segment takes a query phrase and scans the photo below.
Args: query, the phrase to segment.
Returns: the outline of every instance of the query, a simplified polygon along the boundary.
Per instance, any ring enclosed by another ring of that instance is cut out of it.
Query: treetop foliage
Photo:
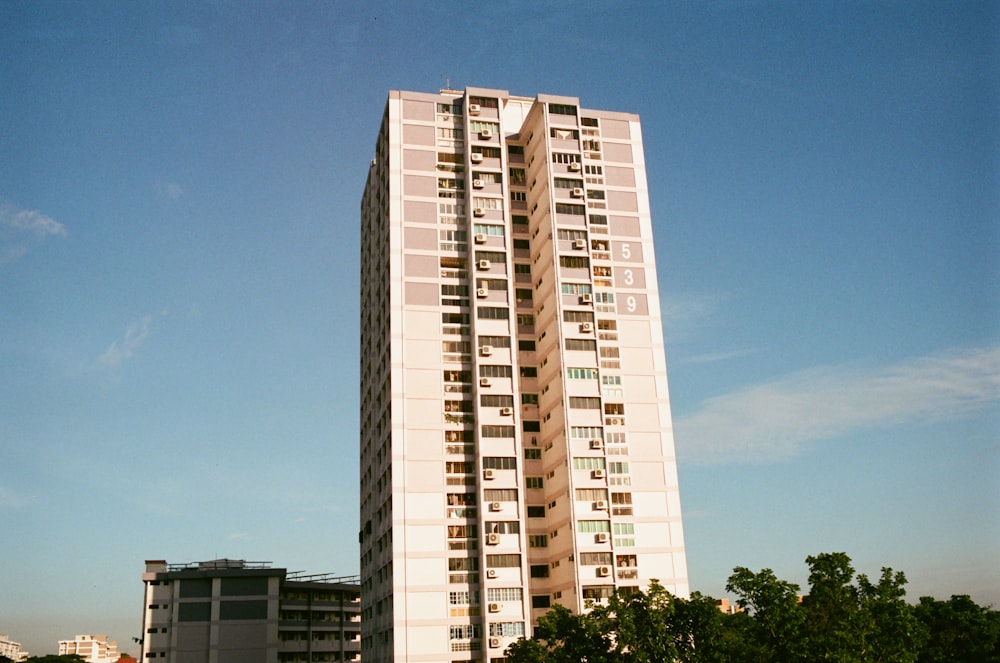
[[[770,568],[756,572],[737,566],[726,583],[726,590],[736,595],[737,613],[722,613],[715,599],[695,592],[688,600],[673,596],[654,580],[646,591],[618,592],[579,616],[559,604],[539,619],[532,638],[516,641],[506,651],[505,663],[755,663],[763,661],[782,663],[810,663],[818,661],[844,663],[1000,663],[1000,612],[977,605],[967,596],[953,596],[946,602],[923,596],[915,606],[905,602],[905,574],[884,567],[876,581],[856,573],[846,553],[825,553],[807,558],[809,590],[803,597],[798,585],[777,578]]]

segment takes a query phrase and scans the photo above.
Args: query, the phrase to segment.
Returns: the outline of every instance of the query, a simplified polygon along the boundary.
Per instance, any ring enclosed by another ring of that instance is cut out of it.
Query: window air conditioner
[[[486,539],[487,545],[498,545],[500,542],[500,535],[497,533],[488,533]]]
[[[477,233],[474,237],[474,241],[478,244],[482,244],[486,242],[486,235],[482,233]]]
[[[483,154],[478,152],[472,152],[470,158],[473,163],[481,163],[483,160]]]
[[[488,295],[488,290],[485,288],[479,288],[476,290],[476,294],[478,298],[486,298]]]
[[[491,267],[491,261],[483,259],[485,260],[479,260],[478,265],[479,270],[489,270]]]
[[[581,170],[581,166],[580,162],[572,162],[568,164],[568,169],[571,171],[577,172]]]
[[[488,603],[488,608],[489,612],[494,613],[500,612],[501,607],[499,603],[490,603],[489,605]]]
[[[489,647],[495,649],[501,647],[501,639],[498,637],[489,637]]]
[[[608,506],[606,500],[598,500],[593,503],[593,509],[601,511],[607,510]]]
[[[592,478],[597,479],[605,479],[605,470],[601,469],[593,469],[592,472]]]
[[[474,179],[472,183],[473,188],[480,189],[484,188],[485,184],[483,180],[481,179]]]
[[[605,577],[610,575],[610,568],[607,566],[599,566],[596,570],[596,575],[599,577]]]
[[[478,217],[482,217],[485,216],[485,209],[484,209],[480,207],[476,207],[473,211],[474,216]]]
[[[593,299],[592,294],[590,293],[584,293],[580,295],[580,302],[583,303],[592,303]]]
[[[592,323],[585,322],[580,324],[580,333],[592,333]]]
[[[488,345],[485,345],[480,348],[480,354],[483,356],[488,356],[492,355],[493,347]]]
[[[497,512],[501,511],[502,506],[500,502],[496,501],[490,503],[489,508],[490,512]]]
[[[489,387],[491,383],[490,382],[489,378],[485,377],[482,377],[479,383],[481,387]]]
[[[488,140],[492,138],[493,136],[492,131],[488,129],[483,129],[480,133],[480,138],[484,140]]]
[[[600,438],[590,439],[590,449],[602,449],[604,445],[603,440],[599,439]]]
[[[495,475],[494,474],[494,470],[490,469],[486,469],[484,470],[483,471],[483,479],[486,480],[493,480]]]
[[[493,579],[497,578],[497,571],[494,569],[488,569],[486,572],[486,577],[489,579]]]
[[[574,197],[579,198],[584,196],[584,189],[580,187],[576,187],[571,190],[571,196]]]
[[[585,249],[586,247],[586,240],[582,239],[578,239],[574,240],[573,245],[575,249]]]
[[[513,408],[511,407],[502,407],[500,410],[500,414],[504,416],[509,416],[513,415]]]
[[[599,544],[604,544],[609,542],[609,532],[598,532],[595,536],[595,542]]]
[[[467,108],[470,115],[479,115],[481,108],[479,104],[470,103]]]

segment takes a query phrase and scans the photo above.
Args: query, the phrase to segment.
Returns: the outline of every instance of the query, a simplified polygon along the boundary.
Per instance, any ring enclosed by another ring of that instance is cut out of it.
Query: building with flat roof
[[[120,657],[116,641],[110,640],[106,634],[98,635],[76,635],[73,640],[63,640],[58,642],[59,655],[78,655],[88,663],[116,663]]]
[[[21,644],[10,639],[7,634],[0,634],[0,655],[17,662],[27,660],[29,653],[21,650]]]
[[[275,568],[266,563],[223,559],[205,562],[171,565],[162,560],[147,560],[144,575],[144,604],[141,660],[158,659],[170,663],[298,663],[356,661],[360,655],[360,594],[356,578],[334,577],[329,574],[288,573],[285,568]]]
[[[531,634],[532,622],[557,603],[577,612],[621,589],[645,587],[654,578],[676,595],[687,596],[688,586],[644,152],[639,118],[635,114],[583,109],[575,96],[517,97],[503,90],[469,88],[431,93],[392,91],[388,96],[361,204],[361,558],[363,657],[366,662],[498,661],[512,640]]]

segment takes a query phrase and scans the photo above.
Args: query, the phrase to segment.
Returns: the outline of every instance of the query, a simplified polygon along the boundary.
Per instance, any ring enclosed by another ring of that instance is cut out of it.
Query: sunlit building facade
[[[109,640],[107,635],[86,635],[77,635],[71,640],[63,640],[58,642],[60,656],[77,655],[88,663],[116,663],[120,657],[116,641]]]
[[[640,118],[632,114],[582,109],[577,98],[558,96],[517,97],[501,90],[470,88],[436,94],[394,91],[389,94],[361,205],[361,490],[362,658],[365,662],[497,661],[511,641],[531,633],[533,621],[557,603],[579,612],[619,588],[644,587],[654,578],[678,596],[688,594],[687,576]]]

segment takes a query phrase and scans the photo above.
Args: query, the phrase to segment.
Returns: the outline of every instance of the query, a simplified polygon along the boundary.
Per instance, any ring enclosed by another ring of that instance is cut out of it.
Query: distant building
[[[12,641],[7,634],[0,634],[0,655],[4,656],[14,661],[25,661],[28,657],[28,652],[22,651],[20,643]]]
[[[120,657],[116,640],[108,640],[108,635],[76,635],[74,640],[59,640],[59,655],[78,655],[89,663],[116,663]]]
[[[173,565],[161,560],[147,560],[143,576],[144,590],[143,636],[140,660],[156,659],[165,663],[291,663],[360,661],[360,588],[355,578],[334,578],[327,574],[305,575],[271,567],[266,563],[222,559],[189,564]]]

